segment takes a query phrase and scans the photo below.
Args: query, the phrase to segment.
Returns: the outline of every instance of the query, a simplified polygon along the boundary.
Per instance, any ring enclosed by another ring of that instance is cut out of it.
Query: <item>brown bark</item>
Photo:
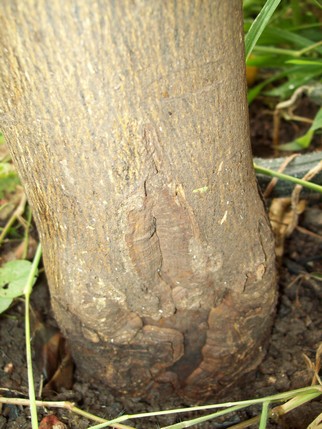
[[[78,369],[102,380],[123,395],[142,397],[173,392],[191,401],[204,400],[255,367],[263,356],[263,346],[269,334],[275,301],[275,275],[273,242],[267,218],[258,193],[251,161],[246,98],[241,1],[187,0],[87,1],[3,0],[1,4],[0,48],[2,69],[1,90],[1,124],[33,210],[43,246],[44,260],[56,318],[70,341]]]

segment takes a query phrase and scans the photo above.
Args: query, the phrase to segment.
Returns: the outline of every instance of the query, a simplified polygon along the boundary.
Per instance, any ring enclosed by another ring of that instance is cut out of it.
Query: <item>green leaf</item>
[[[293,48],[294,54],[299,49],[307,48],[315,44],[315,41],[302,36],[296,32],[287,30],[282,28],[272,27],[272,26],[266,28],[261,39],[261,44],[269,45],[275,47],[287,44],[287,45],[291,44]],[[315,50],[317,52],[322,53],[322,47],[316,47]],[[294,51],[294,47],[296,48]]]
[[[310,272],[310,277],[311,277],[316,280],[321,281],[322,281],[322,273],[316,272],[312,272],[311,274]]]
[[[289,57],[284,55],[266,54],[259,53],[255,52],[247,61],[246,64],[249,66],[255,66],[257,67],[270,69],[272,71],[276,72],[276,68],[279,68],[286,69],[286,67],[291,67],[287,65],[287,60],[289,60]]]
[[[289,151],[296,151],[306,149],[310,144],[312,140],[314,133],[314,131],[310,130],[308,130],[304,135],[298,138],[291,142],[280,145],[279,144],[279,149]]]
[[[290,68],[287,78],[288,76],[288,81],[273,89],[274,90],[266,91],[265,92],[266,95],[277,97],[284,99],[288,98],[298,87],[305,85],[309,85],[315,77],[316,78],[322,74],[322,70],[321,67],[314,66],[310,66],[309,71],[307,66],[294,66],[298,68],[302,68],[297,70],[296,74],[293,75]]]
[[[10,299],[2,298],[1,296],[0,301],[0,314],[7,310],[10,306],[13,300],[14,299]]]
[[[296,59],[292,59],[285,62],[288,64],[305,65],[316,65],[322,67],[322,61],[318,60],[310,60]]]
[[[310,130],[315,131],[322,128],[322,109],[321,107],[316,115],[314,120],[310,128]]]
[[[294,151],[301,150],[306,148],[310,146],[315,131],[316,131],[322,128],[322,108],[320,108],[309,130],[302,136],[296,139],[292,142],[280,145],[279,148],[283,150],[287,150]]]
[[[2,267],[0,269],[0,302],[2,302],[2,306],[10,305],[11,301],[15,298],[22,295],[30,272],[31,266],[31,262],[24,260],[15,260],[7,263]],[[36,280],[36,275],[33,280],[33,285]],[[0,308],[1,311],[1,305]]]
[[[254,99],[262,90],[264,88],[271,83],[277,80],[290,75],[291,74],[295,73],[300,73],[302,68],[301,66],[293,66],[295,67],[290,67],[290,68],[279,73],[274,74],[273,76],[260,83],[248,91],[248,102],[251,103]],[[288,89],[287,87],[288,92],[294,91],[294,87],[289,89],[290,83],[288,83]]]
[[[265,4],[258,15],[253,22],[245,38],[245,54],[247,59],[251,53],[259,38],[267,25],[267,24],[275,10],[281,1],[282,0],[267,0]]]
[[[313,0],[313,3],[316,3],[314,4],[320,8],[322,8],[322,4],[321,1],[317,0]]]

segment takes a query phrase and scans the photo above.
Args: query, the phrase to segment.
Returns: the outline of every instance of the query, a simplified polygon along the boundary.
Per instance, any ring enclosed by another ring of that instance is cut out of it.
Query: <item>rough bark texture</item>
[[[30,201],[43,245],[44,261],[56,317],[71,344],[79,370],[105,381],[121,394],[138,397],[174,392],[190,401],[201,401],[214,394],[257,365],[263,355],[263,345],[269,333],[275,302],[275,275],[273,242],[267,218],[258,193],[251,161],[244,68],[241,0],[153,0],[84,1],[3,0],[1,4],[0,45],[2,71],[0,104],[1,124]]]

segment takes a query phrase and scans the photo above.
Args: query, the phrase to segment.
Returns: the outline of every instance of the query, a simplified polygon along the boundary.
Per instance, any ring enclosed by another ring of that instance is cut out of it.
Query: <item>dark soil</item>
[[[280,273],[279,283],[280,293],[276,317],[266,357],[255,373],[246,375],[239,386],[231,389],[228,397],[221,399],[232,401],[262,397],[310,385],[314,373],[308,367],[304,354],[314,363],[318,347],[322,341],[322,308],[321,304],[322,292],[322,284],[309,275],[314,272],[322,272],[322,204],[315,203],[314,207],[307,208],[300,221],[302,227],[314,232],[315,236],[311,235],[304,230],[296,230],[286,242],[283,260],[279,269]],[[0,317],[0,396],[28,398],[28,386],[25,354],[24,323],[24,304],[18,301],[12,309]],[[76,370],[75,381],[72,390],[61,393],[50,399],[72,401],[82,409],[104,418],[111,419],[123,413],[128,414],[155,410],[152,405],[136,401],[123,401],[113,396],[105,386],[88,384],[82,380]],[[322,400],[315,400],[298,408],[277,422],[270,421],[267,428],[305,429],[322,410]],[[11,405],[3,405],[0,414],[0,429],[31,428],[29,407]],[[253,111],[251,122],[253,139],[260,141],[271,141],[271,118],[259,105],[252,107]],[[63,409],[49,409],[39,408],[39,419],[53,412],[71,429],[85,429],[95,423]],[[259,409],[253,408],[238,414],[234,414],[219,424],[210,421],[199,428],[226,428],[252,417],[258,413]],[[43,310],[45,318],[50,318],[49,301],[45,278],[38,282],[34,292],[34,301],[37,307]],[[155,428],[183,420],[184,416],[176,414],[172,417],[137,420],[125,423],[140,428]],[[35,368],[36,385],[39,386],[40,379],[39,370]],[[286,135],[287,131],[280,132],[288,142],[294,135]],[[264,155],[256,144],[255,155]],[[191,414],[184,418],[192,418]]]
[[[250,130],[253,153],[255,157],[268,158],[275,156],[288,156],[290,152],[279,151],[279,154],[273,149],[274,121],[274,111],[276,100],[267,99],[264,101],[261,99],[257,99],[250,105]],[[304,134],[310,127],[309,123],[298,121],[286,120],[281,114],[280,119],[280,125],[278,131],[278,144],[284,144],[290,142]],[[314,118],[319,108],[319,106],[306,97],[303,97],[294,109],[293,114],[305,118]],[[309,147],[300,153],[305,153],[322,149],[322,143],[321,134],[316,134],[313,139]]]

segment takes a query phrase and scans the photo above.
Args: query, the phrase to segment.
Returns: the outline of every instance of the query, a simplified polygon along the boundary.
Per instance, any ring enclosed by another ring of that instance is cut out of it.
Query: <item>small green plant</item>
[[[26,260],[15,260],[6,263],[5,265],[0,268],[0,314],[7,310],[15,298],[17,298],[23,295],[25,286],[30,272],[31,266],[31,262]],[[37,271],[31,283],[34,284],[36,280]]]
[[[303,135],[302,136],[297,138],[292,142],[287,143],[280,145],[279,144],[279,149],[287,151],[298,151],[304,149],[306,149],[310,144],[312,140],[314,133],[319,130],[322,129],[322,107],[321,107],[318,112],[311,126],[307,132]]]
[[[36,281],[38,273],[38,266],[41,255],[41,247],[39,244],[33,263],[25,259],[9,261],[0,268],[0,314],[6,311],[15,299],[21,296],[25,296],[25,326],[26,348],[28,379],[29,396],[31,412],[32,428],[38,429],[37,409],[35,403],[35,393],[33,379],[30,330],[29,305],[32,288]],[[26,259],[29,239],[29,231],[32,217],[30,208],[26,208],[27,199],[24,193],[17,207],[11,215],[0,235],[0,246],[11,231],[13,224],[19,219],[25,230],[23,242],[24,246],[22,257]],[[15,191],[19,180],[14,168],[10,161],[10,157],[6,155],[1,159],[0,166],[0,198],[4,198],[7,195]],[[2,134],[0,134],[0,145],[4,145],[4,139]],[[22,220],[22,216],[26,211],[26,220]],[[2,208],[6,206],[4,203]]]
[[[244,0],[244,29],[246,33],[246,56],[248,64],[265,70],[269,77],[249,91],[249,100],[251,101],[261,92],[265,89],[265,94],[285,99],[291,96],[294,91],[299,87],[317,80],[322,76],[322,55],[321,26],[317,14],[311,11],[313,2],[289,1],[268,0],[262,8],[263,1],[255,0]],[[272,81],[276,81],[273,88],[267,88]],[[252,17],[259,12],[255,20]],[[249,55],[252,50],[254,55]],[[320,7],[316,6],[317,12]],[[307,7],[310,3],[311,8]]]
[[[244,0],[244,12],[245,16],[244,27],[246,34],[245,44],[247,63],[248,67],[256,67],[263,71],[261,81],[248,91],[248,98],[249,104],[261,94],[265,96],[274,97],[281,101],[291,98],[296,91],[302,87],[308,88],[308,97],[321,106],[322,101],[320,80],[322,75],[322,53],[321,26],[317,13],[321,7],[318,2],[293,0],[286,1],[268,0],[261,9],[263,2],[258,0]],[[314,120],[312,126],[305,134],[294,141],[280,147],[284,150],[300,150],[308,147],[312,140],[314,133],[321,129],[320,110]],[[252,17],[259,12],[256,19]]]

